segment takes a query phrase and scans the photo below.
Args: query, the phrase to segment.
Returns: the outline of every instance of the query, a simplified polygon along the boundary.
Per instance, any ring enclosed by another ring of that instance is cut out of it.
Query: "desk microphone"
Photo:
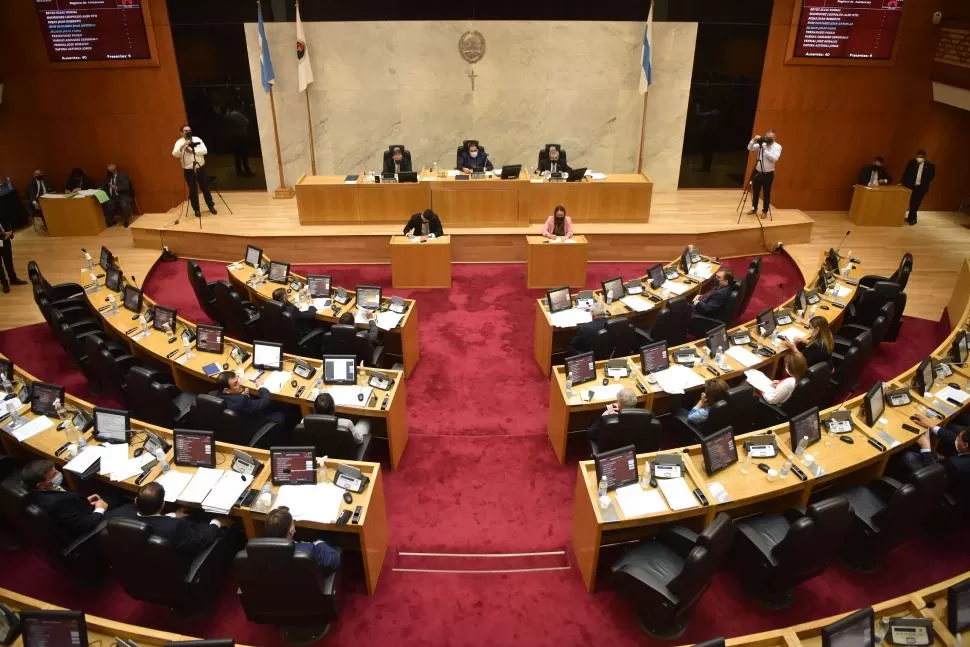
[[[842,246],[847,238],[850,234],[852,230],[847,230],[843,238],[836,249],[836,253],[837,255]]]
[[[132,281],[136,288],[138,287],[137,282],[135,278],[135,275],[131,274],[130,277]]]

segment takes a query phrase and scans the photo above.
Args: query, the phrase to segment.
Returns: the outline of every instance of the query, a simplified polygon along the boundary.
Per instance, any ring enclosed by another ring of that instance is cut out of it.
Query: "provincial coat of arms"
[[[459,53],[466,62],[470,64],[478,63],[483,57],[485,52],[485,41],[484,36],[477,30],[475,31],[467,31],[459,37],[458,46]]]

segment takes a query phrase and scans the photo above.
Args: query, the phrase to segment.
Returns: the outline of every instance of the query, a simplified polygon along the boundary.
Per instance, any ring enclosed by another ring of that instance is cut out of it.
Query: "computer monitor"
[[[809,446],[819,441],[821,437],[820,429],[819,412],[818,407],[814,407],[791,418],[789,424],[791,448],[796,449],[802,437],[807,438],[807,445]]]
[[[872,647],[874,632],[874,610],[870,607],[851,614],[821,629],[822,647]]]
[[[20,627],[23,647],[87,647],[88,639],[84,613],[79,611],[59,610],[22,610],[20,614]]]
[[[250,266],[256,268],[261,264],[263,251],[259,248],[249,245],[246,247],[245,259],[245,263]]]
[[[174,333],[176,325],[177,311],[176,309],[161,306],[156,304],[154,308],[154,314],[153,325],[154,329],[161,331]]]
[[[875,385],[870,389],[864,398],[863,403],[863,408],[867,427],[873,427],[882,415],[885,409],[885,401],[882,381],[877,381]]]
[[[311,298],[330,298],[331,294],[331,275],[311,274],[307,276],[307,285]]]
[[[253,366],[258,369],[278,371],[282,370],[283,358],[283,352],[282,343],[254,340],[253,345]]]
[[[120,410],[98,407],[94,407],[94,438],[102,442],[117,443],[129,443],[131,426],[129,412],[125,410]]]
[[[57,411],[54,405],[55,400],[59,400],[62,405],[65,403],[65,388],[61,385],[34,381],[30,386],[31,410],[34,414],[50,416],[58,416]]]
[[[222,354],[224,345],[223,328],[219,326],[215,326],[200,324],[196,328],[196,346],[199,351],[204,352]]]
[[[572,307],[572,299],[569,286],[547,290],[546,295],[548,307],[551,314],[562,311],[567,310]]]
[[[110,290],[117,292],[121,291],[123,280],[123,275],[121,270],[112,267],[105,270],[105,286]]]
[[[381,299],[381,295],[382,289],[377,286],[359,286],[356,287],[356,299],[357,307],[366,309],[375,310],[380,309]]]
[[[214,431],[181,429],[173,429],[174,461],[177,466],[214,468],[216,461]]]
[[[824,268],[819,268],[816,281],[816,289],[819,294],[823,294],[827,288],[827,284],[826,273]]]
[[[142,304],[142,291],[134,287],[135,286],[126,285],[122,294],[122,301],[125,308],[130,311],[136,313],[140,313]]]
[[[612,299],[621,299],[625,294],[625,290],[623,280],[621,277],[617,277],[601,282],[603,296],[604,300],[608,294],[612,291]]]
[[[707,345],[712,354],[716,354],[718,350],[725,351],[729,348],[728,343],[726,325],[722,324],[712,329],[708,332]]]
[[[14,366],[12,361],[5,359],[0,358],[0,382],[2,382],[4,376],[9,381],[13,382],[14,372]]]
[[[952,634],[956,635],[970,629],[970,577],[952,586],[947,589],[947,627]]]
[[[690,269],[691,262],[690,261],[690,251],[689,247],[685,247],[682,252],[680,256],[679,263],[680,270],[682,274],[688,274]]]
[[[513,179],[518,178],[521,172],[522,166],[521,164],[514,164],[512,165],[503,165],[501,172],[500,179]]]
[[[803,288],[799,288],[794,300],[794,306],[796,310],[801,312],[805,312],[808,306],[807,297]]]
[[[324,384],[334,384],[353,385],[357,383],[356,358],[354,355],[327,355],[323,357],[324,367]]]
[[[571,377],[574,385],[580,384],[594,380],[596,375],[594,352],[586,352],[565,358],[565,366],[567,373],[567,377]]]
[[[762,335],[765,336],[771,335],[776,329],[777,323],[773,310],[769,308],[762,312],[757,317],[757,324]]]
[[[840,257],[834,248],[830,248],[826,255],[826,259],[825,264],[827,268],[831,271],[835,273],[839,273],[839,265]]]
[[[924,394],[931,388],[935,380],[935,376],[931,357],[926,357],[920,364],[915,375],[915,380],[914,387],[919,394]]]
[[[315,453],[315,448],[311,446],[296,446],[292,447],[270,447],[271,472],[272,482],[275,485],[289,485],[316,484]]]
[[[703,439],[701,444],[704,463],[708,475],[712,475],[738,461],[738,455],[732,427],[728,426],[713,434]]]
[[[607,490],[613,490],[626,485],[638,482],[639,478],[636,457],[636,449],[634,445],[630,445],[594,455],[597,483],[605,476],[607,481]]]
[[[651,282],[652,289],[659,289],[667,279],[666,278],[666,274],[662,265],[663,264],[656,264],[648,269],[648,276]]]
[[[104,246],[102,246],[100,252],[99,264],[102,269],[106,271],[113,266],[114,260],[113,254]]]
[[[666,341],[661,341],[646,345],[640,348],[641,370],[644,374],[656,372],[669,368],[669,360],[667,352],[667,345]]]
[[[397,174],[398,183],[414,183],[418,182],[418,173],[414,171],[402,171]]]
[[[183,641],[167,642],[162,645],[162,647],[235,647],[234,639],[228,638],[230,639],[217,639],[195,640]]]
[[[583,168],[572,169],[568,172],[567,177],[567,182],[575,182],[582,181],[584,178],[588,167],[581,167]]]
[[[954,363],[959,364],[964,364],[968,358],[968,343],[966,331],[961,330],[957,335],[952,344],[951,349],[951,357]]]
[[[287,284],[289,275],[290,264],[276,261],[271,261],[269,265],[269,269],[267,277],[269,281],[282,284]]]

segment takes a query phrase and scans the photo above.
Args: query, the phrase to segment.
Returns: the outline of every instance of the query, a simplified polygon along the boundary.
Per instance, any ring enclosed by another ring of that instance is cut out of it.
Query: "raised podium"
[[[856,184],[853,191],[853,196],[848,219],[859,226],[884,226],[901,227],[909,207],[910,189],[902,186],[888,185],[873,187]]]
[[[452,283],[451,262],[451,236],[445,235],[432,239],[410,238],[404,235],[391,237],[390,248],[392,271],[392,285],[396,288],[450,288]]]
[[[538,235],[527,235],[527,289],[541,289],[558,287],[566,285],[578,288],[585,287],[588,246],[585,236],[577,235],[567,241],[550,240]]]

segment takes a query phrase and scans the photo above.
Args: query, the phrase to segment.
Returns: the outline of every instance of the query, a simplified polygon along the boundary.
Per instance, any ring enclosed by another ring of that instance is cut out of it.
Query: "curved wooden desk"
[[[920,407],[932,408],[946,415],[954,414],[954,405],[944,405],[935,398],[912,392],[913,403],[895,408],[887,406],[883,418],[887,421],[886,431],[894,440],[894,445],[883,451],[870,444],[869,439],[878,440],[875,430],[866,425],[861,410],[863,395],[821,412],[823,420],[834,410],[841,408],[851,411],[854,428],[850,435],[856,440],[852,445],[834,441],[823,428],[823,438],[809,449],[825,472],[815,477],[805,467],[806,480],[802,481],[794,475],[771,482],[752,464],[745,474],[739,461],[711,477],[706,475],[700,445],[694,445],[676,450],[638,455],[638,470],[642,474],[646,464],[659,454],[680,453],[685,457],[686,479],[691,488],[699,488],[710,503],[673,511],[665,503],[667,510],[627,519],[616,501],[615,491],[610,493],[611,505],[604,512],[598,504],[598,484],[593,460],[579,463],[573,509],[572,544],[576,562],[588,591],[595,589],[600,550],[603,545],[650,536],[664,525],[676,521],[700,530],[708,525],[720,511],[727,512],[735,517],[770,511],[780,511],[794,505],[806,505],[812,495],[826,488],[866,483],[882,475],[890,456],[915,443],[918,436],[903,428],[902,424],[909,424],[908,416],[921,412]],[[743,440],[750,436],[771,432],[778,435],[779,455],[772,459],[759,459],[777,470],[790,455],[792,449],[787,434],[788,424],[783,424],[736,437],[738,456],[744,457]],[[949,337],[932,353],[935,358],[948,353],[955,335],[970,323],[970,306],[953,320],[959,322]],[[934,390],[949,382],[957,382],[963,391],[970,393],[970,368],[953,367],[954,377],[937,379]],[[957,290],[970,288],[970,261],[962,266]],[[894,387],[909,386],[916,366],[889,382]],[[718,501],[709,488],[717,483],[727,491],[728,500]]]
[[[297,526],[335,533],[353,543],[362,553],[367,589],[370,594],[375,592],[388,544],[388,534],[381,465],[376,463],[328,459],[328,469],[339,463],[357,467],[370,478],[370,484],[363,492],[353,495],[353,503],[341,505],[353,511],[357,505],[364,507],[359,524],[339,525],[300,521]],[[57,431],[56,422],[49,428],[19,443],[11,434],[0,432],[0,441],[8,455],[28,460],[37,457],[47,458],[60,468],[70,460],[65,456],[59,457],[55,454],[69,439],[67,430]],[[264,465],[249,487],[258,491],[270,480],[269,450],[216,442],[216,469],[228,469],[231,463],[234,449],[242,449]],[[243,524],[247,537],[254,538],[260,536],[265,515],[248,507],[232,507],[231,515]],[[135,477],[119,482],[110,481],[110,475],[97,475],[93,477],[102,483],[135,494],[141,486],[158,478],[161,474],[161,466],[156,466],[149,473],[149,477],[140,485],[135,483]],[[131,420],[132,431],[150,431],[164,438],[172,445],[172,430],[139,421]],[[74,473],[64,470],[64,476],[73,491],[84,492],[90,489],[87,483]],[[92,404],[67,394],[65,398],[67,408],[88,412],[94,410]],[[174,465],[174,445],[166,455],[173,470],[194,474],[197,469]],[[27,384],[38,380],[18,367],[15,370],[15,380]],[[20,414],[29,419],[39,417],[30,412],[30,405],[24,405]],[[132,441],[130,449],[131,454],[140,444],[137,434]],[[96,444],[91,429],[85,435],[88,444]],[[271,485],[275,499],[279,487]]]
[[[198,352],[193,343],[193,358],[186,360],[182,344],[178,339],[170,343],[168,334],[149,327],[148,335],[142,336],[137,314],[125,309],[121,304],[120,294],[102,285],[97,292],[86,293],[89,304],[102,320],[106,329],[129,346],[132,355],[152,363],[164,365],[171,370],[176,384],[180,389],[198,393],[212,390],[217,374],[208,378],[202,368],[214,362],[220,369],[225,365],[236,371],[248,386],[258,388],[263,381],[252,382],[246,375],[252,373],[252,358],[239,366],[230,356],[233,344],[251,352],[251,345],[226,337],[222,355]],[[348,415],[366,417],[372,420],[372,432],[375,437],[386,437],[389,447],[390,462],[392,469],[399,464],[407,443],[408,434],[405,383],[401,371],[358,368],[358,381],[365,384],[372,373],[383,373],[394,379],[394,385],[386,392],[375,389],[367,402],[357,405],[338,403],[337,411]],[[285,354],[284,367],[292,367],[298,358],[318,369],[313,378],[305,379],[293,374],[290,379],[296,381],[295,387],[288,381],[271,397],[279,402],[298,405],[305,416],[311,412],[313,401],[317,394],[313,384],[322,371],[322,361]],[[113,314],[106,302],[107,295],[115,295],[119,310]],[[179,326],[194,330],[196,325],[178,316]],[[150,298],[143,295],[142,312],[156,303]],[[323,384],[321,393],[332,389]],[[295,395],[302,388],[301,396]]]

